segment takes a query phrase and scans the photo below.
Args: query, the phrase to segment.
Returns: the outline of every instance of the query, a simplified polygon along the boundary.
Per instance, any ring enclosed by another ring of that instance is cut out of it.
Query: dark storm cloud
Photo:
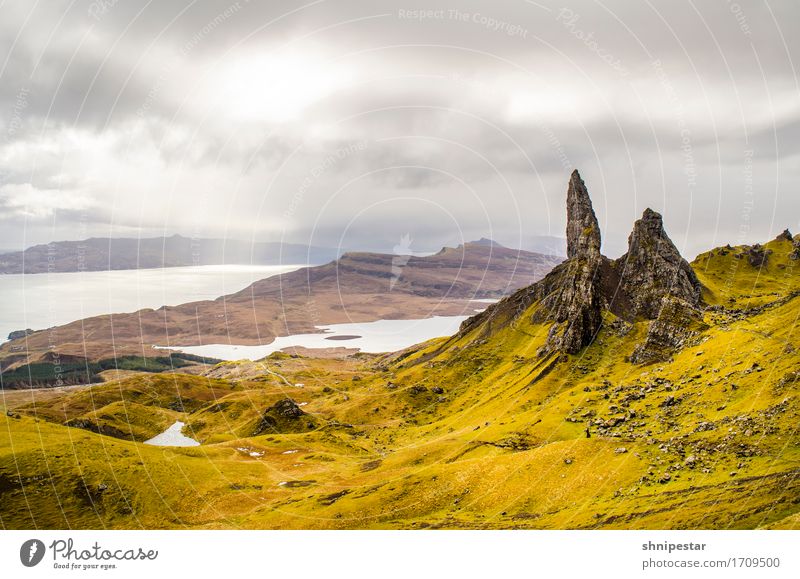
[[[800,41],[790,28],[800,10],[793,1],[649,2],[421,2],[375,1],[261,2],[224,0],[137,2],[5,2],[0,23],[0,54],[8,55],[0,74],[0,211],[4,246],[15,245],[21,234],[35,242],[72,236],[157,231],[308,241],[323,245],[384,246],[409,233],[420,248],[489,233],[507,244],[523,244],[536,235],[562,234],[565,179],[573,167],[580,168],[594,197],[609,253],[622,252],[632,222],[647,205],[662,212],[675,242],[690,255],[713,243],[762,240],[786,226],[800,228],[797,163],[800,110],[795,69]],[[743,217],[752,180],[753,210]]]

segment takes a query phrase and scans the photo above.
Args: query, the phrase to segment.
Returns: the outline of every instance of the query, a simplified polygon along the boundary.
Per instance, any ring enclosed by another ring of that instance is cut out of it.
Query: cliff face
[[[684,260],[664,229],[661,215],[648,208],[636,223],[629,237],[628,252],[614,262],[600,253],[601,234],[588,191],[578,172],[574,171],[570,179],[567,192],[567,227],[568,259],[530,289],[532,299],[540,302],[541,306],[534,315],[536,322],[553,322],[541,354],[557,352],[575,354],[592,342],[603,324],[603,312],[607,311],[628,323],[650,319],[647,338],[634,352],[632,359],[637,362],[652,362],[668,357],[673,349],[680,346],[702,326],[702,286],[688,263]]]

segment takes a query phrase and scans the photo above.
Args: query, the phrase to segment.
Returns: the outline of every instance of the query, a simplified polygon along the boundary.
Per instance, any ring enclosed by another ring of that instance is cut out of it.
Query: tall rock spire
[[[616,266],[621,276],[621,290],[630,297],[630,302],[633,307],[629,317],[641,317],[652,319],[658,318],[663,298],[672,296],[691,306],[698,306],[701,301],[701,285],[695,273],[680,253],[665,231],[661,214],[648,208],[644,212],[641,219],[637,220],[628,241],[628,252],[617,260]]]
[[[599,227],[587,188],[576,169],[570,177],[567,193],[567,246],[568,259],[539,285],[540,297],[545,314],[553,323],[542,352],[558,351],[575,354],[593,341],[601,325],[603,299],[600,280],[609,260],[600,254],[601,237]]]
[[[578,257],[594,257],[600,255],[601,237],[600,230],[587,189],[578,171],[574,170],[570,178],[567,193],[567,258],[572,259]]]
[[[630,353],[630,362],[649,363],[667,359],[704,329],[702,285],[689,264],[683,259],[665,231],[661,215],[648,209],[636,223],[629,239],[628,253],[614,261],[600,254],[601,234],[586,186],[576,169],[570,177],[567,193],[567,259],[541,280],[493,306],[480,315],[465,322],[459,334],[463,336],[482,323],[485,337],[503,326],[503,322],[492,325],[491,320],[513,320],[529,311],[533,324],[549,324],[548,333],[539,351],[540,355],[577,354],[595,340],[606,319],[611,318],[615,327],[625,330],[647,323],[647,335]]]

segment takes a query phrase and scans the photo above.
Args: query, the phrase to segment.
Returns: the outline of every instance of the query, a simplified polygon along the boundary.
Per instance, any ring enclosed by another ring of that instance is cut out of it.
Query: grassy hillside
[[[707,303],[740,310],[744,310],[768,304],[800,290],[800,260],[790,258],[798,252],[791,240],[781,236],[757,248],[749,246],[723,247],[699,255],[691,265],[707,289],[704,295]],[[766,258],[766,262],[756,268],[750,264],[750,257],[753,250],[757,256],[760,251]],[[800,241],[800,236],[795,236],[796,240]]]
[[[143,375],[27,401],[5,402],[12,410],[0,426],[0,522],[3,527],[256,528],[797,528],[800,523],[800,408],[797,397],[800,380],[800,273],[791,240],[779,239],[764,245],[768,261],[752,266],[749,247],[719,249],[699,256],[692,266],[704,286],[706,326],[667,361],[650,365],[632,364],[628,359],[647,332],[646,322],[626,322],[607,313],[596,341],[576,355],[538,356],[550,325],[535,322],[538,302],[520,306],[512,296],[454,337],[435,340],[395,355],[321,359],[274,355],[263,361],[219,364],[205,376]],[[157,448],[138,443],[176,420],[187,422],[185,432],[204,443],[193,448]],[[65,424],[77,419],[108,427],[109,436]],[[277,418],[257,435],[266,414]]]

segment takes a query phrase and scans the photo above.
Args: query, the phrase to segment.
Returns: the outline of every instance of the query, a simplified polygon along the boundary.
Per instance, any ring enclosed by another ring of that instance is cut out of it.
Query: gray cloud
[[[395,1],[247,2],[219,1],[109,2],[6,3],[0,29],[0,53],[9,55],[0,75],[0,247],[80,236],[176,233],[274,239],[351,247],[383,247],[409,232],[420,249],[490,234],[503,243],[517,246],[538,235],[560,235],[564,227],[563,197],[569,170],[579,167],[593,194],[609,254],[622,253],[632,223],[647,205],[662,212],[678,246],[690,255],[717,243],[761,241],[787,226],[800,230],[798,143],[800,116],[796,70],[800,41],[790,28],[800,10],[792,0],[729,3],[653,2],[512,2],[404,3]],[[742,209],[749,200],[754,207],[745,219]]]

